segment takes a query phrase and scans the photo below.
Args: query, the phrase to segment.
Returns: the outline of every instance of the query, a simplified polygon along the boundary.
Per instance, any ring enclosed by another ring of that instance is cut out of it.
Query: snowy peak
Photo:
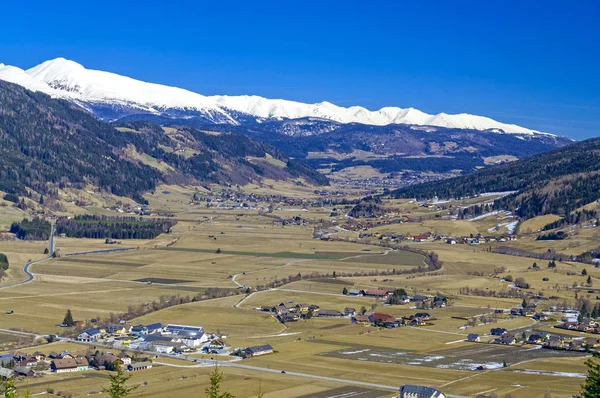
[[[54,96],[59,96],[59,93],[43,82],[37,80],[32,77],[25,71],[17,67],[0,64],[0,80],[6,81],[20,85],[32,91],[39,91]]]
[[[27,70],[0,64],[0,79],[18,84],[30,90],[43,92],[52,96],[69,99],[90,110],[111,107],[111,119],[138,113],[149,113],[169,118],[199,118],[212,123],[238,124],[252,120],[316,118],[342,123],[359,123],[369,125],[409,124],[413,125],[485,130],[526,135],[546,134],[512,124],[502,123],[489,118],[464,113],[453,115],[443,113],[431,115],[413,108],[384,107],[373,112],[361,106],[341,107],[326,101],[313,104],[304,103],[281,99],[269,99],[253,95],[231,96],[206,96],[179,88],[141,81],[109,72],[87,69],[79,63],[63,58],[55,58]],[[103,117],[99,112],[95,112],[98,117]]]

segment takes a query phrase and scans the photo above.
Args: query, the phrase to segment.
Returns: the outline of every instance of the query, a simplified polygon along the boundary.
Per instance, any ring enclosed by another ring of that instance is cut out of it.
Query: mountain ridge
[[[344,108],[326,101],[310,104],[281,99],[269,99],[255,95],[227,96],[206,96],[181,88],[146,82],[109,72],[88,69],[73,61],[58,57],[26,70],[0,64],[0,79],[21,85],[33,91],[41,91],[53,97],[63,98],[74,102],[102,119],[115,120],[134,113],[158,115],[174,118],[198,118],[209,123],[238,125],[251,122],[260,123],[267,120],[295,119],[311,117],[341,123],[358,123],[377,126],[397,124],[459,128],[510,134],[530,135],[552,135],[512,124],[502,123],[486,117],[464,113],[451,115],[444,113],[433,115],[411,108],[384,107],[374,112],[359,106]]]
[[[52,98],[45,94],[28,90],[16,84],[0,81],[0,185],[1,192],[23,196],[32,191],[55,199],[62,188],[86,189],[88,185],[115,195],[143,201],[142,194],[155,189],[158,183],[207,184],[243,184],[266,180],[302,180],[317,185],[328,185],[327,178],[301,163],[285,156],[274,147],[236,133],[209,134],[192,127],[184,127],[165,129],[147,122],[134,122],[121,126],[111,125],[96,118],[68,101]]]
[[[544,214],[554,214],[566,216],[582,207],[600,199],[600,138],[592,138],[513,162],[491,167],[461,176],[440,181],[425,183],[398,189],[390,194],[396,198],[414,198],[418,200],[467,198],[488,192],[514,192],[494,202],[492,208],[496,210],[508,210],[525,219]]]

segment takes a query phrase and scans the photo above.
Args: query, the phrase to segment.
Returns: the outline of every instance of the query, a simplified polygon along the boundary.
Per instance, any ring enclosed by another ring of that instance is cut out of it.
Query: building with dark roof
[[[245,348],[244,351],[247,356],[256,356],[268,354],[273,353],[274,351],[271,345],[267,344],[264,345],[256,346]]]
[[[91,342],[96,341],[100,338],[101,334],[99,330],[95,328],[91,328],[78,335],[77,340],[77,341],[84,342]]]
[[[182,343],[189,347],[194,348],[199,346],[203,343],[209,340],[207,335],[202,327],[193,326],[179,325],[169,324],[163,329],[162,334],[168,336],[172,336],[176,337],[180,339]]]
[[[399,398],[445,398],[446,396],[435,388],[431,387],[412,385],[403,385],[400,389],[400,393]]]

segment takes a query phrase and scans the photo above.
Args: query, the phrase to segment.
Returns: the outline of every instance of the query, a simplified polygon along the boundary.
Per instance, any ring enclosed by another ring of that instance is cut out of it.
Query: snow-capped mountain
[[[145,82],[108,72],[87,69],[78,63],[58,57],[27,70],[0,64],[0,79],[21,85],[30,90],[43,92],[52,96],[71,100],[101,118],[111,120],[138,114],[150,114],[162,117],[179,119],[196,118],[209,123],[238,125],[250,122],[261,122],[271,119],[317,118],[342,123],[357,123],[380,126],[395,124],[405,124],[494,131],[522,135],[536,135],[544,133],[512,124],[502,123],[486,117],[467,114],[444,114],[431,115],[412,108],[384,107],[374,112],[359,106],[345,108],[326,102],[310,104],[280,99],[269,99],[257,96],[206,96],[180,88]]]

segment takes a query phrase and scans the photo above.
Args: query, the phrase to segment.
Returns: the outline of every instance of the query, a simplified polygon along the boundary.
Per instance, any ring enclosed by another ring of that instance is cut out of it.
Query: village
[[[49,336],[51,340],[76,342],[88,347],[86,354],[73,354],[68,351],[56,352],[52,351],[45,353],[39,350],[29,354],[19,351],[0,355],[0,379],[40,377],[44,375],[95,370],[115,370],[119,368],[124,371],[134,372],[152,368],[154,360],[160,356],[177,357],[181,355],[198,353],[211,355],[211,360],[217,355],[231,355],[240,359],[274,353],[273,348],[267,344],[233,349],[224,342],[226,337],[206,333],[202,327],[194,326],[157,323],[133,326],[126,323],[104,325],[87,329],[72,339]],[[193,362],[198,362],[202,358],[198,357]]]

